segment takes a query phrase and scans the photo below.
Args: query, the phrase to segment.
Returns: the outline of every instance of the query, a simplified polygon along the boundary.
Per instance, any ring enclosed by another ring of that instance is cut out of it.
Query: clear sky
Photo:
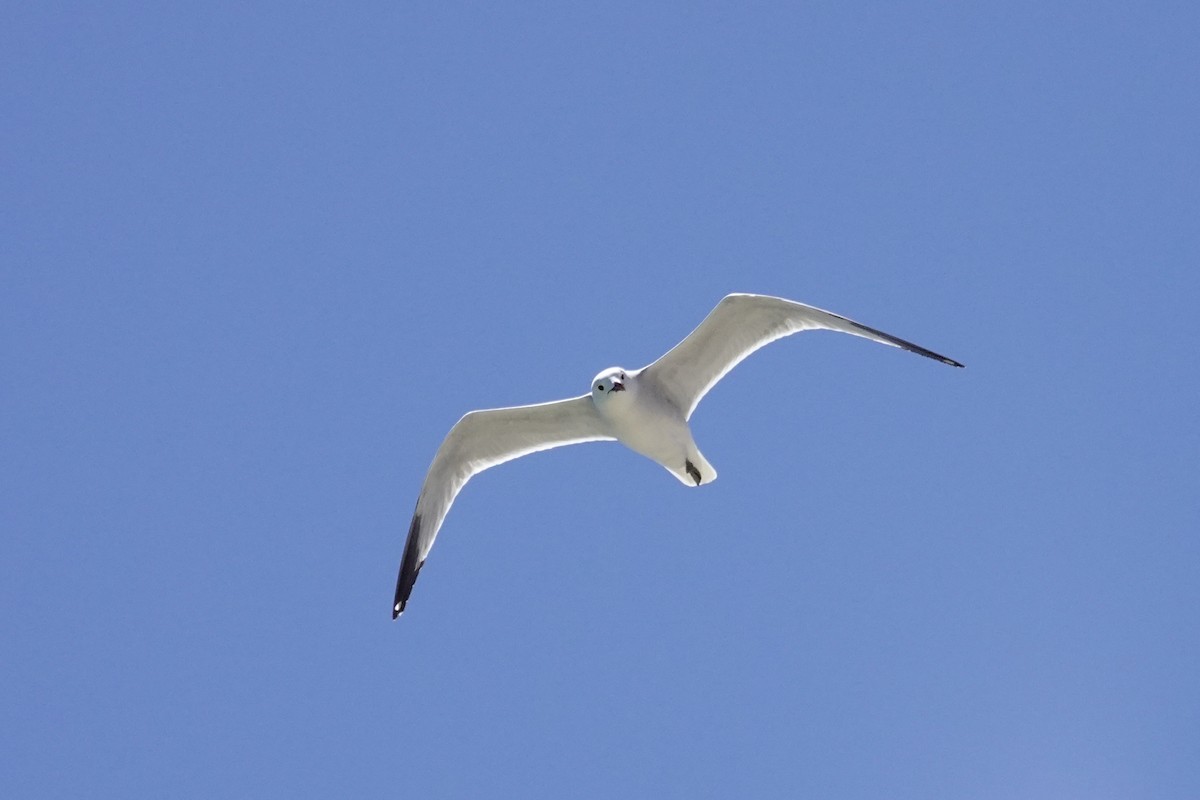
[[[0,777],[5,797],[990,798],[1200,797],[1200,14],[1195,3],[1039,3],[748,3],[8,4],[0,16]],[[721,479],[695,490],[615,443],[559,449],[484,473],[458,499],[399,623],[389,617],[395,574],[422,476],[445,432],[464,411],[579,395],[605,366],[642,367],[679,340],[729,291],[777,294],[831,309],[967,363],[963,371],[849,336],[812,332],[772,345],[739,367],[698,408],[693,431]]]

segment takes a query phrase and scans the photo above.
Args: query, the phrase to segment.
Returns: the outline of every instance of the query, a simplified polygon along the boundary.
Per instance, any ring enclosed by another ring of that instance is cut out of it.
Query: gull
[[[822,329],[846,333],[907,350],[957,368],[963,364],[912,343],[831,312],[786,299],[752,294],[731,294],[722,299],[694,331],[654,363],[640,369],[609,368],[596,375],[587,394],[554,402],[468,412],[453,426],[438,449],[424,481],[407,536],[394,597],[393,620],[403,613],[415,582],[453,501],[468,481],[479,472],[525,455],[570,444],[616,440],[656,462],[687,486],[701,486],[716,480],[717,472],[696,446],[688,422],[702,397],[737,364],[764,345],[794,333]]]

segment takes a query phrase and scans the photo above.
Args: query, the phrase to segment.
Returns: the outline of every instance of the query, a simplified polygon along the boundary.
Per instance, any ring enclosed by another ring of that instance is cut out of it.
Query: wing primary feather
[[[415,512],[411,523],[398,576],[395,594],[392,618],[396,619],[402,614],[424,561],[420,556],[419,540],[421,531],[422,515]]]
[[[938,361],[951,366],[963,368],[963,364],[903,339],[846,318],[831,312],[828,312],[851,325],[868,333],[886,340],[894,345],[906,350]]]

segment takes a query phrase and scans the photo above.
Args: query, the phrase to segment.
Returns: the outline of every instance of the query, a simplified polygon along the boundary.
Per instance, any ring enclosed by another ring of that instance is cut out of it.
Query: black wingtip
[[[961,363],[908,341],[884,332],[839,316],[835,315],[856,327],[881,338],[903,349],[932,359],[956,368],[963,368],[966,366]]]
[[[419,546],[418,542],[421,528],[421,514],[414,514],[407,540],[397,580],[392,613],[393,620],[397,619],[403,612],[410,596],[417,577],[424,562],[419,556]]]

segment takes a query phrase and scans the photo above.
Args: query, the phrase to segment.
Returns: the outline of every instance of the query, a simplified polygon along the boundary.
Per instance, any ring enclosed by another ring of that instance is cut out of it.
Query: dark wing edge
[[[840,315],[829,312],[825,312],[844,321],[854,327],[881,338],[900,348],[938,361],[948,365],[964,369],[964,364],[900,338],[854,321]]]
[[[422,515],[415,512],[411,523],[397,580],[395,592],[392,619],[397,619],[403,612],[424,561],[420,556],[419,540],[421,531]]]

